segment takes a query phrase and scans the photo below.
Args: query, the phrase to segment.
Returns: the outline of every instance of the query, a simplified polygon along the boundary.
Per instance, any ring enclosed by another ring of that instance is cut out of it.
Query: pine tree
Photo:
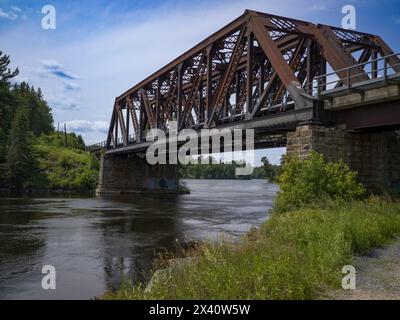
[[[9,80],[18,74],[18,69],[12,72],[9,67],[10,62],[9,57],[5,55],[0,51],[0,187],[4,186],[4,175],[2,171],[2,165],[5,160],[6,148],[7,139],[14,113],[12,96],[10,91],[10,87]]]
[[[86,149],[86,147],[83,137],[80,135],[78,135],[77,138],[77,149],[84,150]]]
[[[29,128],[32,130],[36,137],[43,133],[49,133],[54,131],[53,123],[53,119],[51,109],[48,105],[46,101],[44,101],[42,97],[42,93],[40,89],[36,92],[33,86],[30,86],[27,82],[22,82],[22,83],[14,85],[12,92],[16,107],[17,108],[24,107],[28,107]]]
[[[10,189],[20,189],[26,187],[33,174],[35,167],[35,161],[34,152],[32,144],[33,134],[29,129],[29,120],[25,108],[19,108],[14,117],[9,135],[6,158],[6,161],[4,165],[4,172],[6,180]]]
[[[11,70],[9,67],[10,61],[9,56],[5,55],[1,50],[0,52],[0,81],[8,83],[8,80],[18,75],[19,71],[18,72],[18,67],[16,70],[12,71]]]

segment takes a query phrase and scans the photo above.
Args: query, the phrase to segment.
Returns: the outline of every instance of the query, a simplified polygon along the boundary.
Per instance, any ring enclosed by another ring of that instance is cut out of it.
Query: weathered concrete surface
[[[325,101],[325,109],[334,111],[335,110],[339,110],[345,108],[361,107],[369,104],[380,103],[393,100],[398,100],[400,96],[400,87],[397,85],[384,85],[386,86],[375,87],[358,92],[350,93],[345,95],[337,96],[333,96],[331,101]]]
[[[177,165],[149,165],[146,160],[137,156],[119,155],[106,155],[101,158],[99,187],[96,191],[97,195],[118,194],[141,193],[149,192],[172,193],[178,192],[177,173]]]
[[[360,133],[344,131],[333,128],[329,128],[318,126],[305,125],[297,128],[295,132],[288,133],[287,142],[287,151],[288,155],[296,155],[305,156],[312,150],[324,155],[325,159],[329,161],[335,161],[342,160],[349,165],[350,168],[358,172],[360,181],[371,191],[381,191],[386,188],[395,189],[400,189],[400,139],[394,132],[388,133]]]

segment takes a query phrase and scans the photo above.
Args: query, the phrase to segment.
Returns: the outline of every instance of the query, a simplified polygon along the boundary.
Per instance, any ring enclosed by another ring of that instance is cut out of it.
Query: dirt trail
[[[400,300],[400,238],[394,243],[379,249],[372,250],[368,255],[355,257],[353,265],[356,269],[356,290],[342,290],[334,292],[329,298],[345,300]]]

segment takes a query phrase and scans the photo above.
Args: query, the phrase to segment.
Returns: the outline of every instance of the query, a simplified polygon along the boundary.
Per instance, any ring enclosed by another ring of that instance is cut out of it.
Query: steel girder
[[[142,142],[147,130],[157,128],[167,131],[169,121],[177,121],[179,130],[186,128],[193,128],[197,129],[215,127],[229,123],[255,119],[293,110],[299,110],[310,107],[315,79],[327,73],[327,68],[331,68],[340,80],[336,86],[344,85],[347,76],[343,69],[393,52],[379,36],[322,25],[316,25],[308,22],[247,10],[244,14],[185,53],[115,99],[106,145],[107,148]],[[370,75],[360,66],[350,80],[353,83],[369,79]],[[388,62],[396,71],[400,71],[400,60],[394,56]]]

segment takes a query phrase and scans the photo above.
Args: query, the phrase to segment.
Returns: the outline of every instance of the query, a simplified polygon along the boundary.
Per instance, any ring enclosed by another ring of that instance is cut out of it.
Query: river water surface
[[[77,197],[19,197],[1,196],[0,201],[0,299],[89,299],[102,294],[109,289],[115,288],[123,277],[133,280],[144,280],[151,267],[154,253],[163,249],[173,249],[177,244],[190,241],[215,239],[222,235],[235,239],[254,226],[258,226],[267,219],[267,212],[271,205],[277,191],[277,186],[261,180],[244,181],[202,180],[187,180],[186,184],[191,190],[191,194],[174,196],[134,196],[113,198]],[[53,265],[56,270],[56,290],[43,290],[41,284],[43,274],[41,273],[43,265]]]

